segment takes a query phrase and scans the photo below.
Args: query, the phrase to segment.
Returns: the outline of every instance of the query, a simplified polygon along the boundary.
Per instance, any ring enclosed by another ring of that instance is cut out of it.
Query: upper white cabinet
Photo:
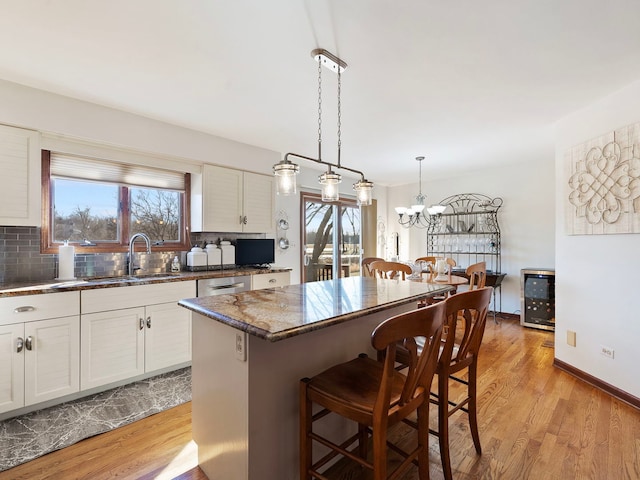
[[[40,182],[41,172],[40,147],[39,132],[0,125],[0,169],[3,173],[3,185],[0,191],[0,225],[13,226],[41,226],[41,187]]]
[[[192,175],[191,227],[193,232],[228,232],[269,233],[274,231],[274,185],[273,178],[269,176],[209,165],[204,165],[202,173]]]

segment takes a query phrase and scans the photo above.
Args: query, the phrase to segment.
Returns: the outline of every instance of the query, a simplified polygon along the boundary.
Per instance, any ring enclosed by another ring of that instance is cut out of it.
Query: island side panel
[[[249,397],[248,378],[248,363],[238,360],[235,355],[236,333],[242,333],[235,329],[194,312],[192,316],[192,426],[193,438],[198,448],[198,463],[210,480],[248,479],[248,405]]]
[[[393,315],[415,309],[416,303],[410,303],[329,327],[273,343],[250,335],[248,348],[249,372],[249,480],[271,478],[281,480],[298,480],[299,473],[299,380],[304,377],[310,377],[333,365],[350,360],[364,351],[375,358],[375,352],[371,346],[371,333],[378,324]],[[328,417],[319,422],[320,431],[331,430],[344,438],[345,429],[354,434],[356,425]]]

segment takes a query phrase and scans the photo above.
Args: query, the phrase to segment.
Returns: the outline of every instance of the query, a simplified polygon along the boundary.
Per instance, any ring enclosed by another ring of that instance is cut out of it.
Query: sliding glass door
[[[338,202],[328,203],[322,202],[321,195],[302,192],[301,196],[302,235],[302,282],[318,281],[360,274],[361,230],[361,212],[355,200],[342,199]]]

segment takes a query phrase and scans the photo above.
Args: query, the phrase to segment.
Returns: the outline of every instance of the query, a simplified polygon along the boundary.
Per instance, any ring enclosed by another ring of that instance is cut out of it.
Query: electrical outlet
[[[568,329],[567,334],[567,345],[575,347],[576,345],[576,332],[574,331],[569,331]]]
[[[600,353],[605,356],[611,359],[615,358],[614,357],[614,349],[611,349],[613,348],[607,346],[601,345],[600,348]]]
[[[241,361],[246,361],[246,332],[238,332],[235,336],[235,350],[236,358]]]

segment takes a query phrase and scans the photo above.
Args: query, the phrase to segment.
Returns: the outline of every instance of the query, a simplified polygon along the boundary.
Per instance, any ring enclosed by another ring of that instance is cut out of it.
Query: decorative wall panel
[[[565,154],[565,174],[567,189],[565,201],[565,219],[566,233],[570,235],[632,233],[640,233],[640,122],[619,129],[571,148]]]

